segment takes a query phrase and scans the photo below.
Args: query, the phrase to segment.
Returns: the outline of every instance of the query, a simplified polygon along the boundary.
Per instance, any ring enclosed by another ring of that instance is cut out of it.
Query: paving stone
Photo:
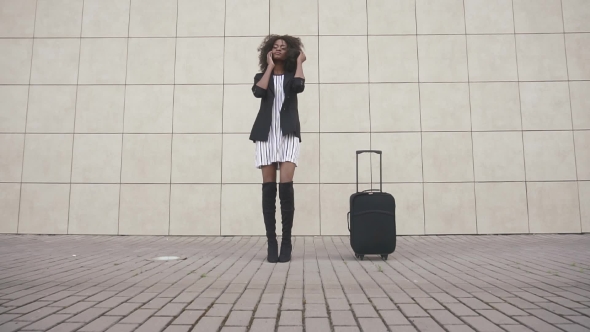
[[[305,294],[304,299],[305,303],[308,304],[324,304],[325,302],[324,295],[322,294]]]
[[[82,323],[61,323],[47,331],[50,332],[72,332],[77,330],[85,324]],[[4,331],[1,328],[0,331]]]
[[[436,321],[431,318],[423,317],[419,317],[417,318],[412,318],[411,320],[415,325],[419,331],[430,332],[444,332],[444,330]]]
[[[418,332],[414,326],[410,325],[398,325],[394,326],[390,326],[390,330],[392,331],[401,332]]]
[[[336,310],[350,310],[350,306],[347,301],[346,299],[341,299],[337,298],[337,299],[327,299],[329,310],[333,311]]]
[[[225,331],[254,331],[308,331],[372,331],[421,332],[428,331],[467,332],[506,331],[510,332],[590,330],[590,288],[584,275],[559,262],[565,257],[581,262],[590,255],[589,235],[547,235],[399,237],[399,249],[380,274],[371,260],[361,262],[353,259],[348,237],[294,237],[294,259],[288,264],[269,264],[265,262],[265,239],[261,237],[127,237],[0,235],[0,255],[20,257],[0,272],[0,331],[108,331],[113,332],[140,331]],[[163,253],[186,255],[186,260],[175,262],[153,262],[146,259]],[[69,259],[72,251],[85,258],[83,263]],[[513,270],[518,265],[525,266],[528,272]],[[554,271],[560,275],[547,274],[547,270]],[[16,255],[13,248],[20,248]]]
[[[228,315],[231,310],[232,306],[231,304],[214,304],[206,313],[205,315],[209,317],[224,317]]]
[[[159,316],[178,316],[182,311],[186,305],[187,304],[181,303],[168,303],[160,310],[154,315]]]
[[[326,306],[323,304],[307,304],[305,307],[305,317],[307,318],[311,318],[328,317],[327,310]]]
[[[372,305],[366,304],[354,304],[352,305],[352,309],[354,312],[356,317],[371,318],[377,318],[379,317],[376,311]]]
[[[427,317],[429,316],[427,312],[422,309],[419,305],[415,304],[399,304],[400,309],[406,317]]]
[[[504,300],[523,310],[528,309],[536,309],[540,307],[520,298],[505,298]]]
[[[115,324],[121,319],[120,317],[112,316],[104,316],[98,318],[90,323],[86,325],[79,330],[77,331],[84,332],[101,332],[106,330]]]
[[[460,303],[450,303],[445,306],[452,312],[452,313],[458,316],[478,316],[478,314],[477,313],[466,306]]]
[[[156,293],[143,293],[139,294],[127,301],[129,302],[146,303],[150,301],[159,294]]]
[[[302,319],[303,313],[300,311],[281,311],[279,322],[279,326],[302,326],[303,324],[303,317]]]
[[[557,303],[563,306],[571,309],[582,308],[586,308],[585,306],[577,302],[561,297],[547,297],[546,299],[549,301]]]
[[[22,316],[21,314],[0,314],[0,325],[4,323],[9,321],[14,320]],[[35,321],[37,319],[27,319],[25,320],[30,322],[32,321]]]
[[[193,325],[204,313],[204,311],[200,310],[185,310],[174,320],[172,324],[185,325]]]
[[[358,327],[354,326],[355,327],[349,326],[345,326],[347,327],[341,326],[335,326],[334,328],[334,332],[360,332],[360,330]]]
[[[138,332],[158,332],[163,331],[172,319],[172,317],[150,317],[146,322],[139,326],[137,330],[134,331]]]
[[[385,311],[380,311],[379,313],[388,326],[395,325],[410,325],[410,322],[408,320],[400,311],[396,310],[383,310]]]
[[[515,295],[525,300],[533,303],[538,302],[548,302],[549,300],[545,298],[540,297],[531,293],[523,291],[520,291],[516,292],[511,292]]]
[[[46,331],[57,325],[62,322],[71,317],[71,315],[63,314],[54,314],[46,317],[34,323],[23,328],[23,330],[35,330]]]
[[[439,324],[444,325],[459,325],[463,322],[449,311],[445,310],[429,310],[428,312]]]
[[[256,318],[276,318],[277,316],[279,305],[277,304],[259,304],[256,310],[255,317]]]
[[[491,306],[492,306],[500,311],[506,315],[511,316],[524,316],[528,315],[528,313],[508,303],[492,303]]]
[[[250,289],[244,292],[239,299],[235,305],[233,310],[254,310],[259,300],[261,295],[261,291],[257,289],[254,290]],[[282,295],[281,293],[276,295]]]
[[[148,302],[141,307],[144,309],[160,309],[167,305],[172,299],[173,298],[168,298],[156,297]]]
[[[225,326],[248,326],[253,313],[252,311],[232,311],[229,316],[229,317],[225,323]]]
[[[570,321],[565,319],[555,314],[543,309],[528,309],[527,312],[551,324],[568,324],[572,322]]]
[[[57,307],[44,307],[33,311],[25,315],[16,314],[12,315],[10,314],[6,314],[0,315],[0,323],[3,322],[3,317],[8,317],[10,318],[4,321],[12,320],[13,319],[19,321],[25,321],[34,322],[50,315],[61,309]]]
[[[568,319],[573,321],[590,329],[590,317],[586,316],[567,316]]]
[[[330,330],[330,326],[329,321],[327,318],[306,318],[305,321],[305,331],[308,332],[323,332],[328,331]]]
[[[471,326],[475,328],[477,331],[484,332],[502,332],[502,329],[485,318],[480,316],[476,317],[463,317],[462,319]]]
[[[224,319],[224,317],[202,317],[195,326],[192,332],[207,332],[216,331],[220,328],[222,323]]]
[[[471,294],[483,302],[490,304],[493,303],[500,303],[504,301],[490,293],[486,292],[472,292]]]
[[[535,331],[542,332],[548,332],[559,331],[559,329],[554,326],[543,321],[536,317],[532,316],[519,316],[514,318],[531,329]]]
[[[130,298],[128,297],[115,296],[107,299],[104,301],[95,305],[95,307],[100,307],[109,308],[111,309],[116,307]]]
[[[446,330],[450,332],[474,332],[476,331],[467,325],[445,325]]]
[[[74,314],[72,315],[78,314],[92,307],[97,303],[95,302],[78,302],[74,304],[66,308],[65,308],[58,312],[58,313],[63,314]]]
[[[500,327],[504,329],[509,332],[532,332],[534,331],[525,326],[520,324],[518,325],[501,325]]]
[[[106,332],[130,332],[135,330],[139,325],[140,324],[116,324],[107,330]]]
[[[193,302],[186,307],[186,309],[193,310],[205,310],[209,308],[213,303],[216,300],[213,298],[196,298]]]
[[[227,293],[222,295],[214,302],[217,304],[231,304],[233,305],[237,300],[240,294],[236,293]]]
[[[245,327],[230,327],[226,326],[221,329],[221,332],[246,332],[247,328]]]
[[[441,303],[455,303],[459,302],[457,299],[451,296],[446,293],[438,292],[434,292],[436,293],[430,293],[431,296],[435,299]]]
[[[166,332],[188,332],[191,330],[192,326],[190,325],[170,325],[163,331]]]
[[[336,326],[357,326],[357,324],[351,311],[331,311],[330,314],[331,320],[333,325]]]
[[[176,303],[190,303],[196,299],[199,294],[200,293],[192,292],[183,292],[173,299],[171,302]]]
[[[10,310],[7,308],[6,312],[10,314],[27,314],[40,308],[47,306],[51,304],[51,302],[47,302],[37,301],[39,302],[34,302],[27,305]]]
[[[127,316],[141,306],[141,304],[139,303],[123,303],[116,307],[104,314],[106,315],[119,316]]]
[[[283,310],[303,310],[303,299],[301,298],[283,298],[281,306],[282,311]]]
[[[347,296],[350,304],[369,304],[370,302],[367,297],[363,294],[348,294]]]
[[[252,323],[251,327],[250,328],[250,332],[273,332],[275,331],[276,319],[259,319],[255,318]]]
[[[426,293],[422,290],[418,288],[404,288],[404,290],[410,297],[415,298],[424,297],[428,297],[428,294]]]
[[[146,320],[147,322],[148,318],[155,314],[156,310],[154,309],[138,309],[122,320],[121,323],[128,324],[143,324]]]
[[[575,311],[571,309],[566,308],[556,303],[548,302],[546,303],[538,303],[538,306],[558,315],[566,316],[572,316],[579,315],[578,311],[579,312],[587,316],[590,315],[590,311],[583,312],[585,311],[582,310],[589,310],[587,309],[575,309]]]
[[[506,324],[507,325],[513,324],[517,324],[517,322],[505,315],[496,310],[477,310],[477,312],[495,324],[500,325]]]
[[[367,331],[375,332],[388,331],[387,327],[386,326],[381,319],[377,318],[359,318],[358,320],[362,330]]]
[[[303,327],[301,326],[280,326],[277,331],[280,332],[303,332]],[[275,329],[271,330],[274,331],[274,330]]]
[[[397,308],[393,302],[388,298],[375,298],[371,299],[371,301],[374,306],[377,310],[393,310],[397,309]]]
[[[48,296],[47,296],[41,299],[41,302],[47,301],[52,302],[58,301],[63,299],[76,293],[73,291],[61,291]]]
[[[572,301],[578,302],[582,302],[590,300],[590,298],[585,297],[571,292],[555,292],[555,294],[559,295]]]
[[[90,308],[86,310],[67,320],[69,322],[78,322],[87,323],[99,317],[109,310],[108,308]]]
[[[589,328],[576,324],[556,324],[557,327],[567,332],[586,332],[590,329]]]
[[[417,298],[415,299],[419,306],[423,308],[423,309],[430,310],[444,309],[444,307],[440,305],[437,301],[429,297],[426,297],[422,298]]]
[[[478,299],[474,298],[460,298],[459,300],[472,309],[475,310],[491,309],[491,307]]]
[[[110,298],[114,297],[118,292],[114,291],[105,291],[94,295],[86,299],[87,301],[92,302],[101,302]]]
[[[12,321],[1,324],[0,325],[0,331],[5,332],[11,332],[16,331],[25,326],[30,324],[30,322],[16,321]]]

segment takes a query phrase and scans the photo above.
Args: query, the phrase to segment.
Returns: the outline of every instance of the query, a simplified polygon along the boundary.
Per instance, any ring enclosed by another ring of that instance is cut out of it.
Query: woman
[[[299,38],[288,36],[268,35],[258,49],[261,73],[255,74],[252,92],[256,98],[261,98],[260,107],[249,138],[256,144],[256,154],[255,163],[256,167],[262,170],[262,209],[268,243],[267,254],[267,260],[272,263],[290,261],[292,252],[291,231],[293,225],[294,209],[294,200],[293,179],[299,156],[301,138],[298,108],[297,94],[304,91],[305,83],[302,66],[306,58]],[[277,169],[280,169],[279,197],[281,206],[282,226],[282,240],[279,254],[276,232],[276,221],[275,217],[277,188],[276,181]]]

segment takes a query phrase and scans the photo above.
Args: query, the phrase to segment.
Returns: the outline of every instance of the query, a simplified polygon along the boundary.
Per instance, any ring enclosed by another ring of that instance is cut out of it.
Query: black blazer
[[[297,94],[303,92],[305,87],[305,80],[302,78],[296,78],[292,72],[284,72],[283,88],[285,96],[281,111],[280,124],[283,135],[294,134],[301,143],[300,124],[298,110],[298,103]],[[267,89],[263,89],[256,85],[258,81],[262,78],[263,73],[257,73],[254,78],[254,83],[252,87],[252,92],[256,98],[261,98],[260,107],[250,134],[250,140],[255,141],[267,141],[272,120],[272,109],[275,96],[274,81],[271,76]]]

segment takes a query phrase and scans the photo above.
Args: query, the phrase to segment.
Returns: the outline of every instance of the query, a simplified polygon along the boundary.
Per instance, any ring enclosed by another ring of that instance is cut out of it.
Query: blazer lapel
[[[288,91],[288,87],[291,81],[294,77],[294,73],[289,72],[285,72],[284,76],[283,85],[283,91],[286,93]]]
[[[275,76],[271,74],[268,85],[268,90],[272,93],[273,97],[275,94],[274,77]]]

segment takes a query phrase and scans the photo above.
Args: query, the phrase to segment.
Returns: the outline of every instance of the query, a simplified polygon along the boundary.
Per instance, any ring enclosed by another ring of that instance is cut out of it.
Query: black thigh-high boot
[[[277,187],[276,182],[267,182],[262,184],[262,207],[263,215],[266,231],[266,235],[268,243],[267,252],[267,258],[268,262],[275,263],[278,261],[278,247],[276,231],[276,219],[275,215],[276,211],[276,201]]]
[[[293,182],[288,182],[284,183],[279,183],[279,196],[281,205],[282,227],[282,238],[279,262],[286,262],[290,261],[292,249],[291,234],[293,223],[295,206],[294,205],[294,195]]]

